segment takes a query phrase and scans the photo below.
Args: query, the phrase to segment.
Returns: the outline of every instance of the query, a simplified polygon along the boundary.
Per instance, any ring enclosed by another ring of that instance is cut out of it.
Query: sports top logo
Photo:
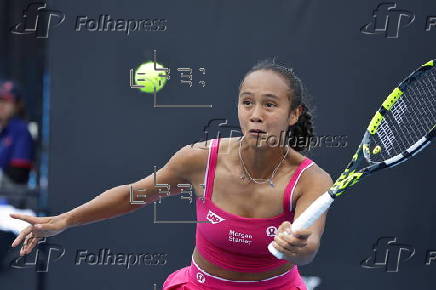
[[[266,230],[266,235],[272,237],[274,237],[276,234],[278,229],[276,228],[278,227],[273,226],[269,226]]]
[[[203,273],[199,272],[197,272],[196,277],[198,282],[203,283],[205,282],[206,278]]]
[[[22,21],[11,28],[10,31],[14,34],[34,34],[36,38],[48,38],[49,31],[51,27],[55,27],[60,25],[65,19],[65,15],[62,11],[52,10],[46,8],[47,4],[45,3],[36,2],[34,3],[30,3],[23,11]],[[57,21],[53,21],[54,18]]]
[[[415,19],[415,14],[407,10],[395,9],[397,5],[396,3],[380,3],[377,7],[373,12],[372,18],[371,22],[363,26],[360,31],[365,34],[384,34],[386,38],[398,38],[399,34],[400,28],[406,27],[412,24]]]
[[[213,224],[216,224],[221,222],[225,220],[225,219],[221,217],[215,213],[210,210],[209,210],[206,218]]]

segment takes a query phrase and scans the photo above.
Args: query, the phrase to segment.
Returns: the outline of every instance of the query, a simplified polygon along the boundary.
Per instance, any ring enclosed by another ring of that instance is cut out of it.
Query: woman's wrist
[[[73,227],[73,225],[71,219],[71,214],[70,212],[67,212],[63,213],[57,216],[60,218],[64,221],[65,225],[65,229],[72,227]]]
[[[311,263],[316,255],[318,251],[318,246],[313,244],[314,243],[308,243],[305,247],[301,248],[298,252],[291,256],[287,256],[286,260],[287,260],[292,263],[298,265],[305,265]]]

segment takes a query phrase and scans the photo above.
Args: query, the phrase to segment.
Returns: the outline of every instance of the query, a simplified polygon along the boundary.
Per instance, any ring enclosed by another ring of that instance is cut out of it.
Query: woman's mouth
[[[260,129],[250,129],[249,132],[249,134],[253,135],[266,134],[266,132]]]

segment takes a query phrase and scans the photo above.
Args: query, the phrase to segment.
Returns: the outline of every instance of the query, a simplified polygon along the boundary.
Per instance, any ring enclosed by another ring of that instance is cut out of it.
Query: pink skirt
[[[283,274],[259,281],[236,281],[224,279],[210,274],[199,268],[193,260],[191,265],[175,271],[169,275],[163,284],[163,290],[218,290],[227,289],[231,290],[240,289],[251,289],[286,290],[307,290],[306,286],[300,275],[297,267],[296,266]]]

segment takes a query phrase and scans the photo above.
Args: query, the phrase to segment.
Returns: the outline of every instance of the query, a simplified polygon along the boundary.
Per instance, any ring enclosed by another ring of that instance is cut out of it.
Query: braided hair
[[[314,137],[314,129],[312,121],[312,115],[306,103],[307,93],[300,78],[295,74],[292,68],[288,68],[275,62],[275,58],[271,59],[267,59],[260,61],[256,64],[246,73],[239,86],[239,90],[241,89],[243,81],[250,73],[260,70],[268,70],[276,72],[284,78],[289,83],[289,100],[291,104],[291,111],[295,110],[298,106],[301,106],[302,111],[296,123],[292,126],[288,126],[285,138],[287,138],[287,144],[296,151],[310,150],[309,142],[312,137]]]

